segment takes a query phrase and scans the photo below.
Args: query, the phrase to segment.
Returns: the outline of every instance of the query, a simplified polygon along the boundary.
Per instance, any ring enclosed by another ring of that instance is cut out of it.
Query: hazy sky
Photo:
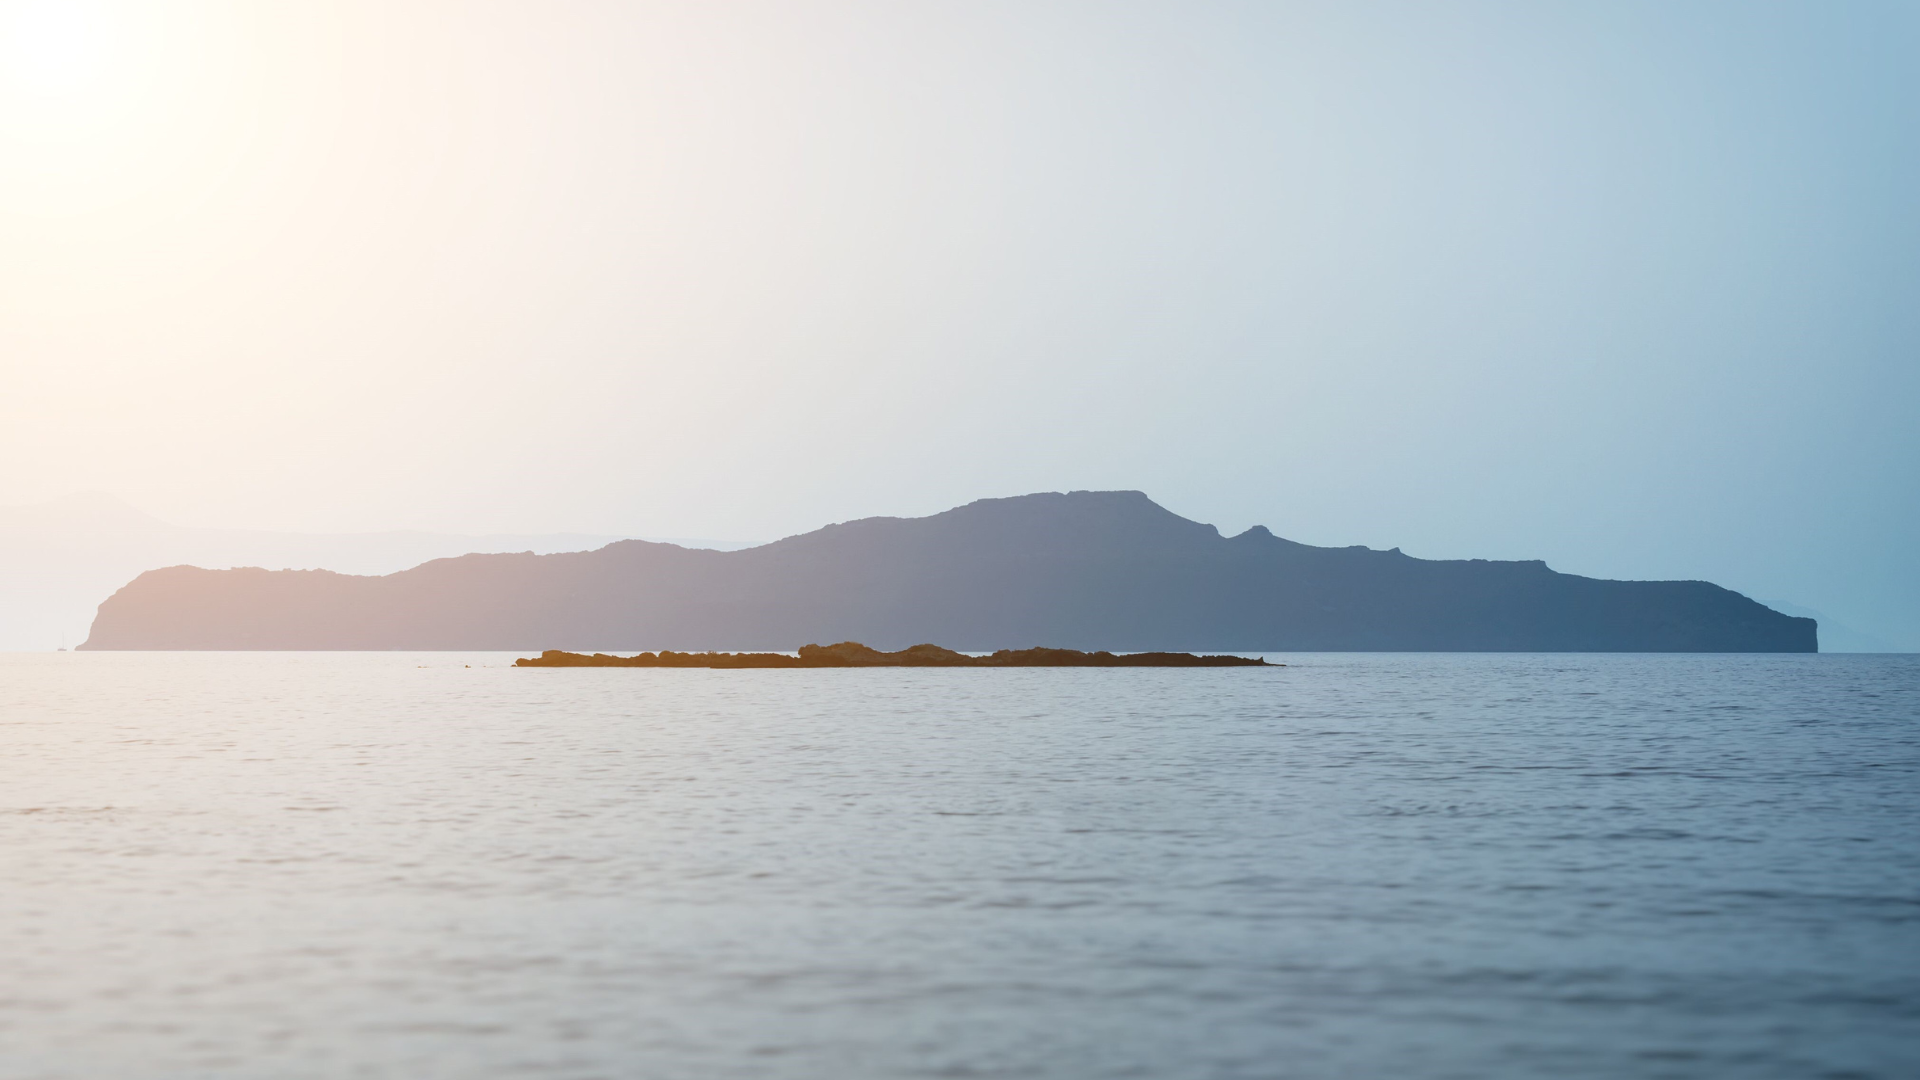
[[[1920,12],[1914,4],[1009,4],[6,4],[0,99],[0,503],[103,490],[181,524],[328,530],[562,531],[769,538],[856,516],[928,513],[978,497],[1075,488],[1140,488],[1179,513],[1235,531],[1258,522],[1307,543],[1400,546],[1415,556],[1542,557],[1558,569],[1604,576],[1706,578],[1920,648]]]

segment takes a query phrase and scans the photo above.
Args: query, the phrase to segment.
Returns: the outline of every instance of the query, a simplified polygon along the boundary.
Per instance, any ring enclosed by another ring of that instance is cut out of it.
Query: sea
[[[512,654],[72,653],[0,655],[0,1076],[10,1080],[150,1078],[1286,1078],[1712,1077],[1717,1079],[1920,1077],[1920,655],[1275,654],[1284,667],[1229,669],[799,670],[512,669]]]

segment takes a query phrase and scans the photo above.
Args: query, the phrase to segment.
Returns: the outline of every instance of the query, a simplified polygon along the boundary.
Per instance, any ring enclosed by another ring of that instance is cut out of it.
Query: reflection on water
[[[0,1073],[10,1077],[475,1077],[1900,1076],[1920,1052],[1920,657],[1302,655],[1280,670],[755,671],[513,670],[493,654],[52,654],[0,656]]]

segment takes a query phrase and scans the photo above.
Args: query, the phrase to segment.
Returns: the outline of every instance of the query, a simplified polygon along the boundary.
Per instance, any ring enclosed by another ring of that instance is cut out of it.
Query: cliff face
[[[479,554],[439,560],[383,577],[357,577],[321,571],[205,570],[183,566],[146,572],[102,604],[84,649],[778,650],[809,641],[859,640],[887,650],[932,640],[966,651],[1042,645],[1086,650],[1816,651],[1815,621],[1790,617],[1707,582],[1608,582],[1557,573],[1538,562],[1431,561],[1361,548],[1316,548],[1283,540],[1258,527],[1232,538],[1168,512],[1137,492],[1077,492],[986,500],[921,519],[876,518],[840,524],[756,548],[724,553],[630,540],[571,555]]]

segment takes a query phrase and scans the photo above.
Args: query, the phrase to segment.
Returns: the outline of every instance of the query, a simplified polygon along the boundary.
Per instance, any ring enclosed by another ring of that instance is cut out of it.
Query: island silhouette
[[[892,652],[882,652],[852,641],[826,646],[811,644],[799,647],[795,656],[782,653],[675,652],[645,653],[627,657],[596,653],[591,655],[548,649],[540,657],[516,659],[515,667],[612,667],[748,669],[752,668],[985,667],[1224,667],[1271,666],[1263,658],[1164,652],[1120,654],[1046,648],[1000,650],[985,656],[972,656],[927,643]]]
[[[1289,541],[1257,526],[1234,536],[1173,514],[1136,491],[1079,491],[982,500],[925,518],[867,518],[737,551],[699,550],[629,539],[577,554],[470,554],[375,578],[312,570],[164,568],[145,572],[102,603],[83,650],[788,650],[805,641],[861,641],[886,650],[932,641],[973,652],[1036,645],[1118,652],[1167,651],[1818,651],[1815,620],[1784,615],[1730,590],[1702,581],[1610,581],[1559,573],[1538,561],[1428,560],[1363,547],[1321,548]]]

